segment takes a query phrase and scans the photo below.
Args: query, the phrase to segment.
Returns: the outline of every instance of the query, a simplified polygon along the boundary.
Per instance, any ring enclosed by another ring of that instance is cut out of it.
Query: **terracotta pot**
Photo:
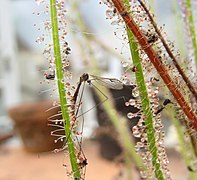
[[[63,144],[64,143],[59,141],[56,143],[54,143],[55,137],[51,136],[51,131],[55,130],[55,128],[53,127],[48,126],[48,118],[53,115],[57,114],[60,110],[60,108],[54,108],[46,113],[46,110],[52,107],[52,101],[42,101],[40,102],[24,104],[18,106],[10,109],[8,112],[10,116],[13,120],[15,123],[16,130],[18,131],[21,137],[24,144],[25,149],[30,152],[42,152],[51,151],[57,148],[61,148]],[[57,118],[60,120],[61,116]]]

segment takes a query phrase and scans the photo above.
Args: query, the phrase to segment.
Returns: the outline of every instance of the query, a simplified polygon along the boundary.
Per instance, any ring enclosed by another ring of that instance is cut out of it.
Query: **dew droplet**
[[[113,11],[108,9],[107,11],[106,9],[106,15],[108,19],[112,19],[114,16],[114,12]]]
[[[134,99],[130,99],[129,102],[130,105],[133,106],[137,103],[136,102]]]
[[[44,28],[47,32],[48,31],[51,29],[51,22],[49,21],[45,21],[44,24]]]
[[[44,4],[45,0],[35,0],[35,2],[37,5]]]
[[[134,113],[129,112],[127,115],[128,118],[131,119],[134,117],[133,114]]]
[[[137,142],[137,146],[141,148],[145,146],[144,145],[142,142]]]
[[[58,153],[60,151],[58,149],[54,149],[53,151],[54,153]]]
[[[129,106],[131,104],[129,102],[125,102],[125,106]]]
[[[114,20],[116,21],[112,21],[111,25],[118,25],[120,22],[120,20]]]
[[[133,131],[133,135],[138,138],[141,137],[141,134],[137,126],[133,126],[132,131]]]
[[[123,67],[126,67],[130,64],[128,62],[124,61],[121,62]]]
[[[143,179],[146,179],[147,177],[147,172],[145,171],[140,171],[140,174]]]
[[[36,38],[36,43],[40,44],[43,43],[44,39],[44,37],[42,36],[40,36]]]
[[[134,96],[135,98],[139,96],[139,92],[137,88],[134,88],[132,91],[133,98]]]

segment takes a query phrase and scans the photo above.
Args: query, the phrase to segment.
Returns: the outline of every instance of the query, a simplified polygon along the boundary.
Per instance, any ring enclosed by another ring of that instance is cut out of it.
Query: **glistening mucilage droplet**
[[[115,15],[113,11],[113,10],[108,9],[107,11],[106,9],[106,16],[108,19],[112,19]]]
[[[132,93],[133,97],[137,98],[139,95],[139,90],[136,88],[135,87],[132,91]]]

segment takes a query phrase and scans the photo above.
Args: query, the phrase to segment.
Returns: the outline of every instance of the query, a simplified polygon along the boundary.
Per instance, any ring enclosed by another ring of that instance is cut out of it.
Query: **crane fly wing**
[[[114,89],[118,90],[123,89],[124,84],[119,80],[115,78],[108,78],[100,77],[92,75],[89,75],[94,79],[90,79],[96,81],[97,83],[108,88]]]

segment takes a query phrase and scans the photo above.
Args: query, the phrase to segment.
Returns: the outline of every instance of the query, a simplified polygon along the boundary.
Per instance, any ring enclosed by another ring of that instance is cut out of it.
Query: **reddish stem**
[[[167,52],[171,58],[175,66],[185,82],[188,87],[193,94],[196,100],[197,100],[197,93],[195,89],[190,81],[187,77],[182,69],[178,63],[175,56],[174,55],[170,49],[170,48],[166,42],[159,29],[157,26],[156,22],[155,22],[153,17],[150,13],[146,6],[145,5],[142,1],[143,0],[138,0],[141,5],[144,9],[150,20],[152,24],[155,29],[156,33],[158,34],[161,41]]]
[[[146,38],[143,34],[130,15],[127,11],[123,4],[120,0],[113,0],[111,1],[115,4],[114,5],[122,17],[127,25],[127,26],[132,32],[138,41],[138,42],[149,58],[155,67],[165,83],[175,98],[182,109],[186,115],[191,121],[195,129],[197,130],[197,118],[188,104],[179,90],[176,85],[172,80],[160,58],[158,57],[156,53],[148,42]]]

